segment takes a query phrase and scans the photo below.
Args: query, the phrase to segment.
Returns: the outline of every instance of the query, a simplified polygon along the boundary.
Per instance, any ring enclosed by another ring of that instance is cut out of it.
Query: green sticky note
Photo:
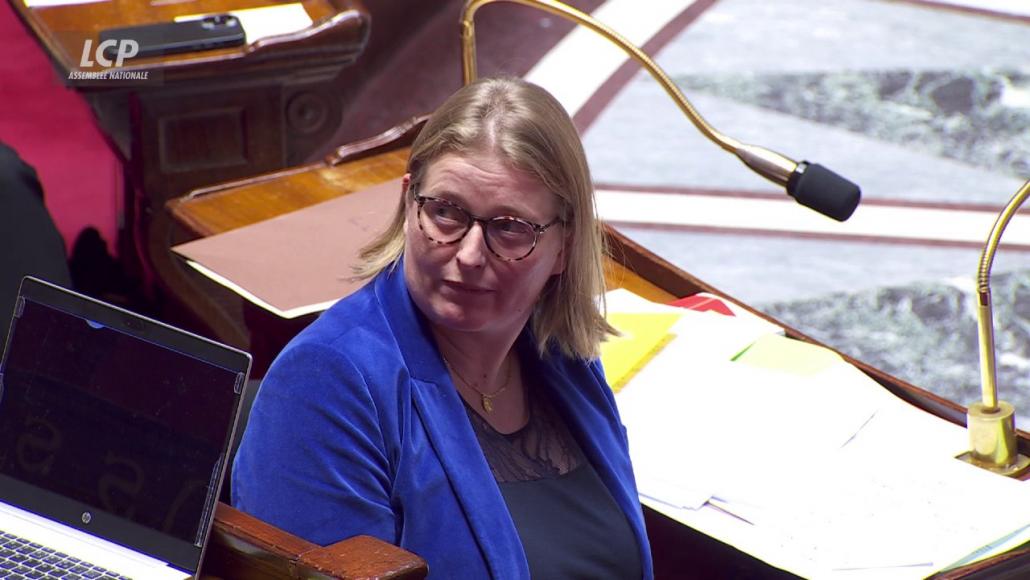
[[[841,361],[842,357],[834,351],[824,347],[779,335],[767,335],[758,339],[749,347],[734,357],[734,361],[761,368],[773,369],[801,375],[814,375]]]

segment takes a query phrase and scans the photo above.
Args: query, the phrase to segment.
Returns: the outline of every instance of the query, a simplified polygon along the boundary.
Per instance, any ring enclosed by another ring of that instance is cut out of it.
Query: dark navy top
[[[500,434],[471,408],[466,408],[474,429],[512,517],[525,551],[532,579],[640,579],[642,574],[641,562],[633,533],[626,518],[550,403],[538,390],[530,396],[530,419],[524,427],[510,434]]]

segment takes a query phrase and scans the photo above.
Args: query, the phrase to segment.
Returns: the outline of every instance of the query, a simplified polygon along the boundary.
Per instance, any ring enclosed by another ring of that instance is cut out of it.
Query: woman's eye
[[[438,220],[459,223],[464,221],[464,214],[457,208],[444,204],[436,204],[429,210],[433,218]]]
[[[528,235],[531,233],[531,229],[527,224],[514,220],[500,220],[495,223],[495,229],[498,234],[508,237],[520,237]]]

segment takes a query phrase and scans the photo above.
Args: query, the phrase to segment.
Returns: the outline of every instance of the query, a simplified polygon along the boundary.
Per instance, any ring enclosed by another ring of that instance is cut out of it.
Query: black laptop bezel
[[[212,502],[205,506],[205,518],[212,522],[225,477],[226,463],[236,432],[243,395],[252,360],[248,353],[28,275],[22,280],[7,340],[0,363],[0,372],[5,368],[9,346],[16,336],[18,320],[26,301],[32,301],[102,325],[141,339],[156,343],[224,368],[236,374],[230,429],[223,446],[217,477],[217,488],[211,496]],[[0,500],[95,536],[146,554],[192,574],[198,573],[212,527],[208,525],[198,545],[130,521],[124,518],[0,474]]]

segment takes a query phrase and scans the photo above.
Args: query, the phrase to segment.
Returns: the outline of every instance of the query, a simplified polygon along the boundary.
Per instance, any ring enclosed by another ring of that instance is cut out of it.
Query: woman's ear
[[[557,275],[562,273],[565,269],[567,265],[569,243],[571,243],[571,237],[566,229],[562,225],[562,243],[559,252],[552,269],[552,275]]]
[[[551,275],[556,275],[561,274],[564,270],[566,266],[566,253],[563,247],[553,266]]]
[[[407,219],[409,204],[412,200],[408,193],[411,183],[411,173],[405,173],[402,177],[401,186],[402,184],[402,205],[405,209],[404,214],[404,226],[406,231],[407,225]]]

